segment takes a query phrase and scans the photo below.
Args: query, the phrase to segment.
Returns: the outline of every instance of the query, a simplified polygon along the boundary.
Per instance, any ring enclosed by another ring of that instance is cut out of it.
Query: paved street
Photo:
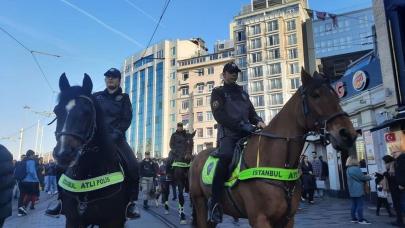
[[[349,214],[350,204],[350,200],[331,198],[318,199],[314,205],[310,205],[303,203],[296,217],[296,227],[302,228],[317,227],[357,227],[361,225],[351,223]],[[6,219],[5,228],[29,228],[36,227],[40,228],[44,227],[59,228],[64,227],[64,220],[63,216],[58,219],[44,216],[44,212],[47,206],[53,199],[46,195],[43,195],[40,202],[37,206],[35,210],[30,210],[28,216],[18,218],[15,212],[12,217]],[[170,201],[171,213],[164,216],[162,207],[157,208],[151,205],[151,210],[159,214],[163,218],[167,219],[172,225],[163,222],[152,214],[142,210],[142,218],[140,219],[128,222],[126,227],[146,227],[150,228],[171,227],[180,227],[176,206],[176,202]],[[392,220],[387,216],[387,213],[383,209],[380,217],[375,216],[375,207],[366,203],[365,214],[365,218],[373,223],[367,227],[389,227],[388,223]],[[243,228],[250,227],[246,219],[241,219],[238,224],[233,223],[232,218],[226,217],[223,223],[217,226],[221,228],[239,227]],[[188,222],[190,222],[190,208],[187,200],[185,209],[188,217]],[[188,227],[186,224],[182,227]]]

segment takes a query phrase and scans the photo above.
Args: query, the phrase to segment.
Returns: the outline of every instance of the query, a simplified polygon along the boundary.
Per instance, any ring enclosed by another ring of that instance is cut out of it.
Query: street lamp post
[[[24,130],[22,127],[20,130],[20,139],[19,148],[18,155],[18,159],[22,158],[21,157],[23,142],[23,134]]]

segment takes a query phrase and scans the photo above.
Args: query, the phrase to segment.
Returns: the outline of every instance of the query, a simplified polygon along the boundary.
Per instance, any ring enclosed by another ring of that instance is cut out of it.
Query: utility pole
[[[18,159],[22,158],[21,157],[23,142],[23,134],[24,130],[22,127],[20,130],[20,141],[19,146]]]
[[[44,127],[43,125],[41,128],[41,135],[40,139],[39,152],[41,158],[43,155],[43,147],[42,149],[43,141]]]

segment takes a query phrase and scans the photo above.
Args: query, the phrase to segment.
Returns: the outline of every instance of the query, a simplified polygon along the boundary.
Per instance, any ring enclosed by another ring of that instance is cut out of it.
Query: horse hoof
[[[168,209],[167,211],[166,209],[164,212],[165,215],[168,215],[169,213]]]
[[[187,223],[187,221],[185,220],[181,220],[180,223],[180,225],[186,225]]]

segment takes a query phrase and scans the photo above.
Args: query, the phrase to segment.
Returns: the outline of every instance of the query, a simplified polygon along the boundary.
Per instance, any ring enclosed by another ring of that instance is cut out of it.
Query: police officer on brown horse
[[[129,177],[128,180],[130,188],[130,201],[127,207],[126,216],[130,219],[134,219],[140,217],[139,211],[136,205],[136,201],[138,200],[139,186],[139,176],[138,163],[132,150],[126,141],[125,134],[131,123],[132,115],[132,106],[128,95],[122,92],[120,85],[121,79],[121,72],[115,68],[111,68],[104,74],[106,86],[107,88],[103,91],[97,92],[93,94],[103,111],[106,124],[110,136],[118,147],[119,156],[124,168],[126,176]],[[61,209],[61,204],[59,201],[59,204],[53,207],[47,208],[46,215],[55,216],[59,214]]]
[[[263,128],[266,126],[261,118],[257,114],[250,100],[248,95],[241,86],[237,85],[236,83],[240,70],[235,63],[228,63],[224,66],[222,74],[224,85],[213,89],[211,96],[211,107],[213,115],[218,124],[218,135],[219,149],[216,155],[219,159],[213,181],[212,186],[212,195],[208,203],[208,221],[215,223],[221,223],[223,214],[221,204],[222,193],[224,189],[224,182],[229,176],[228,167],[232,159],[236,143],[242,138],[250,134],[256,129],[255,125],[259,128]]]

